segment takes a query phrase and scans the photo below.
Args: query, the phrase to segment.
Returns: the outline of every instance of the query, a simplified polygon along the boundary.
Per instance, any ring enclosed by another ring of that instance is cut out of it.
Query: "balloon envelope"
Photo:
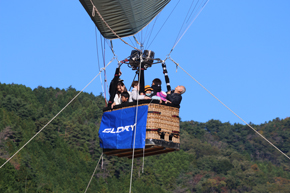
[[[104,20],[109,26],[119,37],[123,37],[130,36],[135,34],[141,30],[148,24],[149,24],[156,15],[171,1],[169,0],[79,0],[103,36],[108,39],[113,39],[118,38],[112,32],[106,25],[96,12],[93,17],[93,5],[98,10]]]

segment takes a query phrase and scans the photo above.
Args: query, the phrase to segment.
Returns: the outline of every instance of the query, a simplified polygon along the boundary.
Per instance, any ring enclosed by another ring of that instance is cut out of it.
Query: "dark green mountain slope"
[[[146,157],[144,165],[144,173],[142,173],[142,158],[135,159],[134,164],[133,183],[132,192],[174,192],[178,193],[185,192],[286,192],[290,190],[290,161],[265,142],[246,126],[239,124],[222,123],[217,120],[211,120],[205,123],[191,121],[181,122],[181,151],[158,156]],[[84,192],[89,180],[101,154],[98,138],[98,131],[102,113],[102,109],[105,105],[104,97],[86,93],[83,93],[16,156],[0,170],[0,192],[68,192]],[[22,85],[8,85],[0,83],[0,161],[1,165],[35,134],[77,94],[76,90],[70,87],[66,90],[39,87],[33,90]],[[104,157],[103,164],[103,169],[98,169],[89,188],[88,192],[129,192],[131,161],[125,158]],[[260,125],[251,125],[283,151],[289,155],[290,139],[290,119],[275,119]]]

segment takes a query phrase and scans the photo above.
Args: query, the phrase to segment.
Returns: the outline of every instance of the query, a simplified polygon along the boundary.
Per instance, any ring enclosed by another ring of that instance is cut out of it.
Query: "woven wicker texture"
[[[179,109],[175,107],[172,107],[159,104],[148,104],[147,126],[145,127],[148,129],[162,129],[159,131],[147,131],[146,134],[146,139],[163,139],[166,141],[170,141],[176,143],[180,143],[180,136],[178,133],[174,133],[173,131],[178,132],[180,132],[179,123]],[[164,136],[162,138],[162,134],[163,132]],[[172,137],[169,136],[172,135]]]

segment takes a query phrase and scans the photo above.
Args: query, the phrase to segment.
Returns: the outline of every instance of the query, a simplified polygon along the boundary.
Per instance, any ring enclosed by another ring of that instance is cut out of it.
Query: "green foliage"
[[[8,163],[1,169],[0,176],[0,192],[14,192],[15,188],[17,190],[16,170],[14,168],[10,163]],[[0,158],[0,165],[4,164],[4,162],[7,161]]]
[[[181,150],[171,153],[161,155],[145,157],[144,168],[144,173],[142,173],[143,158],[134,159],[133,181],[132,192],[150,192],[155,193],[168,192],[287,192],[290,188],[290,173],[289,160],[285,159],[279,152],[269,145],[247,126],[239,124],[222,123],[217,120],[210,120],[204,124],[194,121],[181,122]],[[0,170],[0,192],[68,192],[84,192],[102,151],[99,146],[98,131],[105,102],[103,97],[87,93],[83,93],[73,102],[18,154]],[[39,87],[33,90],[22,85],[8,85],[0,83],[0,161],[1,165],[34,135],[78,93],[74,88],[70,87],[66,89]],[[130,159],[107,156],[103,161],[103,169],[98,169],[87,192],[128,192],[130,179],[131,163]],[[276,119],[260,125],[251,125],[288,155],[290,155],[290,119]]]

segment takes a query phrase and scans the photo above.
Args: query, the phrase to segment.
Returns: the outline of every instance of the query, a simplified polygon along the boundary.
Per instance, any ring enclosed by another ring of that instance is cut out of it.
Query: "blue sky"
[[[290,80],[289,74],[290,70],[290,1],[232,1],[228,0],[218,1],[210,0],[206,6],[177,45],[171,55],[175,61],[231,109],[247,122],[260,124],[278,117],[283,119],[289,116]],[[62,0],[49,2],[39,1],[21,1],[17,2],[5,1],[0,1],[0,82],[8,84],[12,83],[25,85],[33,89],[39,86],[65,89],[71,86],[80,91],[99,71],[98,62],[103,66],[103,58],[100,51],[100,38],[93,23],[79,1]],[[183,121],[191,120],[205,122],[211,119],[217,119],[223,122],[242,123],[239,119],[223,106],[180,69],[176,72],[175,64],[168,60],[167,64],[172,86],[183,85],[187,88],[181,104],[180,115]],[[191,1],[183,0],[179,4],[149,48],[155,52],[155,57],[165,59],[174,43]],[[126,45],[119,40],[114,40],[113,45],[119,60],[129,56],[132,48]],[[156,22],[153,32],[157,32],[171,12],[177,1],[172,1],[161,13]],[[152,79],[159,77],[164,80],[161,67],[156,65],[146,71],[146,84],[151,84]],[[134,72],[124,65],[122,77],[128,89],[134,76]],[[85,91],[97,95],[103,91],[98,77]],[[109,82],[112,78],[117,64],[115,60],[107,69],[107,76]],[[104,59],[106,64],[113,57],[107,45]],[[135,36],[140,40],[145,38],[147,28]],[[124,38],[130,44],[132,39]],[[96,40],[99,47],[97,52]],[[167,87],[163,84],[163,91]],[[153,21],[148,27],[152,26]]]

